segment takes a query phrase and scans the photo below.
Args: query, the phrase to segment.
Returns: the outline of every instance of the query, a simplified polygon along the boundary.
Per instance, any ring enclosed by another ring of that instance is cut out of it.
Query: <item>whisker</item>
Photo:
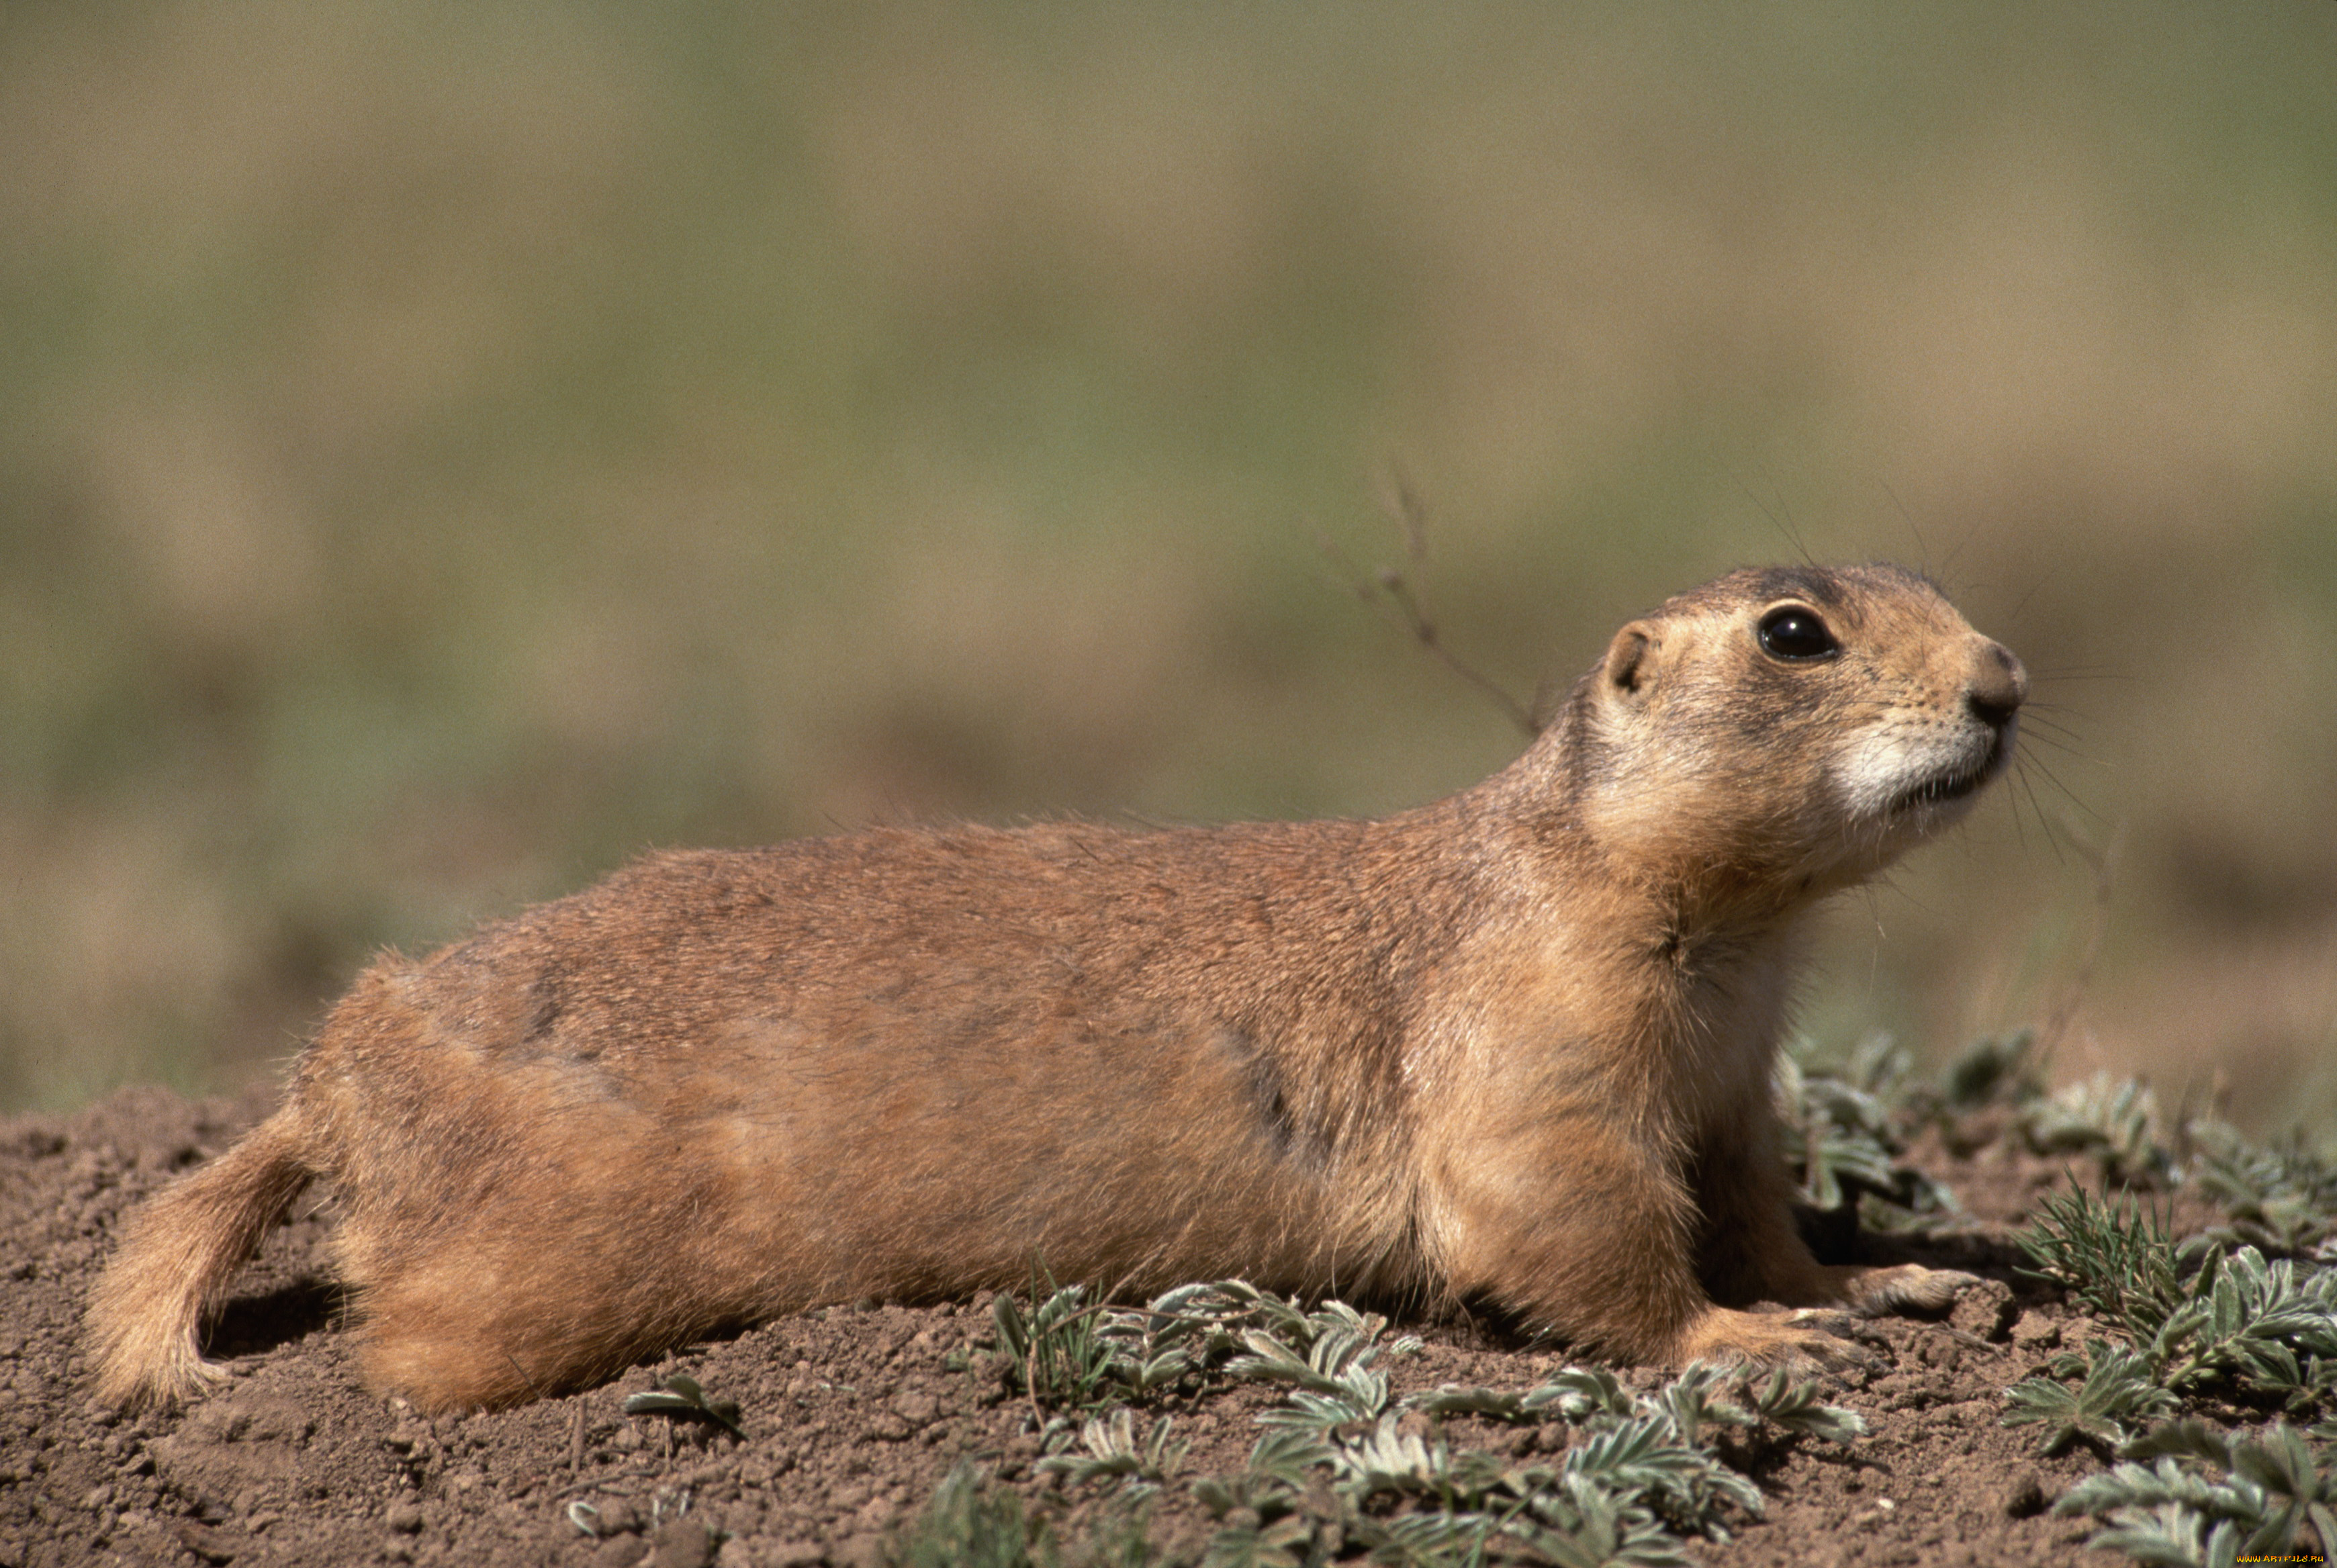
[[[2040,829],[2058,865],[2066,866],[2067,862],[2050,821],[2044,812],[2029,773],[2029,760],[2024,759],[2016,764],[2015,775],[2039,822]],[[2015,818],[2018,824],[2019,815],[2016,808]]]
[[[1739,490],[1785,538],[1805,564],[1815,567],[1818,564],[1791,523],[1789,508],[1783,519],[1757,496],[1743,480],[1736,481]],[[1780,490],[1779,505],[1784,508],[1783,494]]]
[[[2021,742],[2036,741],[2040,744],[2049,744],[2067,753],[2084,755],[2088,750],[2083,736],[2069,727],[2041,724],[2032,725],[2025,721],[2020,725],[2018,740]]]
[[[1912,513],[1887,480],[1878,480],[1917,543],[1924,573],[1927,577],[1932,575],[1930,549]],[[1944,566],[1941,574],[1945,575]]]
[[[2039,759],[2029,756],[2021,759],[2023,765],[2035,768],[2080,811],[2097,823],[2107,820],[2090,807]]]
[[[2033,680],[2049,681],[2091,680],[2130,681],[2136,678],[2131,672],[2109,665],[2074,665],[2049,667],[2029,667],[2029,672]]]
[[[2014,606],[2008,618],[2016,622],[2021,619],[2031,603],[2050,579],[2041,574],[2032,583],[2029,590]]]
[[[2071,739],[2062,736],[2039,733],[2024,729],[2023,741],[2040,746],[2051,747],[2072,760],[2084,760],[2088,754]]]
[[[2019,796],[2010,795],[2011,813],[2016,831],[2016,838],[2024,855],[2028,848],[2025,830],[2019,808]],[[2016,754],[2010,769],[2016,780],[2025,790],[2027,784],[2020,758]],[[2042,819],[2040,815],[2040,828],[2042,826]]]

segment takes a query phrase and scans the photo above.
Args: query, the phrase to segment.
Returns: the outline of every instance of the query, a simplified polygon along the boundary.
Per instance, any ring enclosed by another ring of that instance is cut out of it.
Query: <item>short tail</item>
[[[172,1405],[228,1376],[224,1367],[201,1358],[197,1335],[204,1316],[271,1224],[279,1220],[312,1173],[290,1107],[279,1112],[219,1159],[174,1183],[138,1210],[93,1292],[85,1324],[86,1343],[97,1370],[97,1396],[114,1406]]]

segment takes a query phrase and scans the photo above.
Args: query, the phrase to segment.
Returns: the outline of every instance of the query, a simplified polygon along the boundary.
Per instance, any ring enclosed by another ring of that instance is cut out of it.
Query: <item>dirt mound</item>
[[[243,1275],[210,1344],[235,1373],[221,1391],[181,1414],[120,1418],[91,1403],[76,1338],[79,1312],[122,1213],[178,1171],[220,1150],[263,1109],[258,1102],[189,1101],[153,1090],[125,1092],[75,1115],[0,1122],[0,1210],[12,1242],[0,1330],[0,1568],[83,1563],[593,1564],[875,1564],[961,1461],[997,1477],[1080,1555],[1096,1551],[1106,1504],[1042,1468],[1032,1402],[1010,1392],[981,1349],[992,1333],[989,1305],[835,1307],[691,1348],[590,1392],[494,1415],[428,1421],[356,1384],[334,1293],[317,1268],[325,1225],[303,1202]],[[1732,1512],[1729,1542],[1694,1541],[1690,1555],[1709,1564],[2018,1564],[2079,1562],[2092,1523],[2051,1515],[2049,1501],[2101,1462],[2081,1447],[2039,1459],[2034,1432],[2002,1427],[2003,1392],[2088,1325],[2017,1272],[2003,1228],[2057,1168],[1990,1149],[1969,1162],[1932,1154],[1930,1172],[1960,1191],[1979,1224],[1890,1254],[1979,1272],[1989,1281],[1941,1322],[1885,1319],[1872,1326],[1874,1363],[1828,1392],[1863,1417],[1870,1433],[1847,1446],[1790,1433],[1744,1445],[1729,1456],[1766,1494],[1765,1516]],[[1215,1526],[1183,1482],[1240,1469],[1280,1388],[1208,1380],[1152,1401],[1143,1418],[1173,1412],[1186,1452],[1178,1483],[1161,1489],[1148,1527],[1153,1549],[1178,1562],[1198,1557]],[[1562,1357],[1468,1322],[1399,1325],[1423,1346],[1380,1363],[1398,1394],[1455,1383],[1522,1391],[1548,1379]],[[711,1421],[625,1414],[623,1401],[679,1372],[738,1406],[744,1441]],[[1532,1422],[1410,1416],[1406,1429],[1515,1456],[1566,1440]]]

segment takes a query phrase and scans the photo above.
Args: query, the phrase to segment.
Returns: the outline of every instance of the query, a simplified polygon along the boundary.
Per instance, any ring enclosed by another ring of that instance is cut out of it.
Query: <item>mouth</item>
[[[1976,792],[2002,771],[2009,757],[2009,730],[1998,729],[1990,736],[1987,750],[1978,759],[1946,769],[1897,793],[1889,803],[1889,812],[1895,815],[1961,800]]]

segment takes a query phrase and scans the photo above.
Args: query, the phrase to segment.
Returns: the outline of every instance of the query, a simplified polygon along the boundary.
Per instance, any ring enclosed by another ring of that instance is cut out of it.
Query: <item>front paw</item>
[[[1876,1367],[1876,1355],[1852,1337],[1859,1331],[1856,1315],[1831,1308],[1804,1308],[1780,1313],[1756,1313],[1714,1307],[1682,1333],[1675,1359],[1681,1364],[1705,1359],[1730,1366],[1781,1367],[1796,1375],[1830,1374],[1837,1376]]]
[[[1912,1263],[1889,1267],[1845,1269],[1843,1299],[1855,1311],[1865,1318],[1901,1310],[1936,1314],[1951,1308],[1961,1292],[1981,1282],[1976,1276],[1958,1270],[1934,1269]]]

